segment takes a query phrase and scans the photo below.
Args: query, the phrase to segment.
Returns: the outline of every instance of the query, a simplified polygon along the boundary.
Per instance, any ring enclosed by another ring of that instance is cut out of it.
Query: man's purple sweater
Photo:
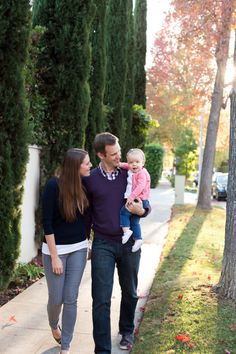
[[[91,175],[83,179],[88,195],[90,203],[91,215],[92,221],[91,221],[94,234],[94,238],[105,239],[121,242],[121,238],[123,233],[120,224],[120,208],[125,204],[124,195],[127,183],[127,171],[122,169],[121,169],[115,180],[109,180],[103,176],[99,168],[96,168],[91,171]]]

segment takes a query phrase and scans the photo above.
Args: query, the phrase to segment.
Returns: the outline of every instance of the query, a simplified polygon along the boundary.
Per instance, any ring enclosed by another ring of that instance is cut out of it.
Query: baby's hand
[[[128,205],[133,204],[133,200],[131,198],[127,198],[126,205]]]

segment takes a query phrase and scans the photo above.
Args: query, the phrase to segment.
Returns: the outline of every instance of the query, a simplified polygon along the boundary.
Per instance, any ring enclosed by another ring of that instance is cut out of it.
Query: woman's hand
[[[50,235],[45,235],[45,237],[49,250],[51,256],[52,268],[53,273],[57,274],[59,275],[63,273],[63,264],[57,253],[54,234],[48,234]]]
[[[52,262],[52,269],[53,273],[57,274],[58,275],[62,274],[63,272],[63,264],[60,258],[58,257],[60,256],[51,256]]]
[[[91,260],[92,256],[92,242],[91,238],[88,242],[88,249],[87,256],[87,260]]]

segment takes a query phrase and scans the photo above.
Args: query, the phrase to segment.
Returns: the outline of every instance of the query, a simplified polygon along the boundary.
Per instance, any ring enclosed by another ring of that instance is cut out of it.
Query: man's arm
[[[126,170],[129,170],[129,166],[128,163],[120,162],[119,167],[120,167]]]
[[[151,211],[151,209],[150,204],[148,209],[143,208],[142,200],[139,198],[137,198],[138,202],[133,202],[126,205],[126,208],[133,214],[135,214],[141,217],[146,217]]]

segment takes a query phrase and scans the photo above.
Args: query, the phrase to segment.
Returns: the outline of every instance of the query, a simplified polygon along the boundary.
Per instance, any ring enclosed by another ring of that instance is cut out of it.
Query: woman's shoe
[[[53,335],[53,331],[52,334],[55,341],[59,344],[61,344],[61,337],[58,338]],[[61,328],[58,324],[58,328],[56,329],[60,330],[61,333]]]

